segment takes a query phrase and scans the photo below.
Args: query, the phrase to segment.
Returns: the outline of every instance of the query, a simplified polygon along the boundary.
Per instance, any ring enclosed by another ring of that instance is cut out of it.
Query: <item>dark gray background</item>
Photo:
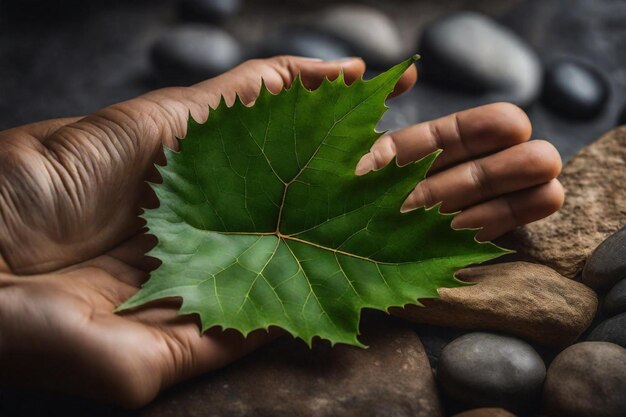
[[[149,60],[149,49],[154,40],[169,27],[179,23],[174,1],[58,1],[16,0],[4,3],[0,11],[0,129],[47,118],[85,114],[112,103],[133,97],[156,86]],[[513,29],[534,47],[545,63],[562,56],[572,56],[591,62],[611,80],[612,93],[608,109],[598,118],[589,122],[574,122],[553,116],[539,102],[528,109],[534,128],[534,137],[551,140],[567,159],[583,145],[595,139],[615,125],[618,112],[624,100],[626,88],[626,2],[622,0],[505,0],[499,1],[437,0],[419,1],[398,0],[394,1],[361,1],[378,7],[395,19],[409,48],[414,50],[421,30],[426,24],[442,14],[461,9],[476,10],[492,16]],[[237,36],[249,50],[253,50],[257,42],[272,27],[312,16],[314,11],[332,2],[324,1],[257,1],[247,1],[242,13],[226,23],[226,29]],[[484,98],[448,91],[422,81],[410,94],[396,101],[381,127],[393,128],[443,115],[461,109],[484,103]]]

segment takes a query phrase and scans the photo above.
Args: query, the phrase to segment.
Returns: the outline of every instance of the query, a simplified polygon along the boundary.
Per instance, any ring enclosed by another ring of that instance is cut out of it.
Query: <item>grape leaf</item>
[[[451,229],[451,215],[440,214],[437,207],[400,214],[400,204],[426,173],[439,152],[402,167],[394,163],[360,178],[353,174],[357,162],[379,136],[374,128],[386,109],[385,100],[404,71],[418,58],[413,57],[370,80],[357,80],[348,87],[341,76],[332,82],[326,79],[318,89],[309,92],[299,79],[275,96],[263,86],[254,106],[246,107],[238,99],[231,108],[221,102],[203,125],[190,118],[186,138],[180,141],[180,152],[166,150],[167,166],[158,167],[164,181],[153,185],[161,206],[143,213],[149,232],[157,236],[159,244],[148,254],[163,262],[139,292],[118,308],[122,310],[167,297],[182,297],[181,314],[199,314],[203,331],[215,326],[236,329],[243,333],[278,325],[310,345],[315,336],[332,342],[362,346],[357,337],[361,308],[385,310],[392,306],[419,304],[417,299],[437,297],[437,288],[464,285],[453,277],[455,271],[469,264],[492,259],[506,252],[491,243],[478,243],[474,238],[475,231]]]

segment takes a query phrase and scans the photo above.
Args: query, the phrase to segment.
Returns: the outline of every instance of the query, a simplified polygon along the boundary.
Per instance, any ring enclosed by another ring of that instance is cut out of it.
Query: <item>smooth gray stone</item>
[[[587,340],[594,341],[601,341],[614,343],[626,348],[626,313],[623,313],[608,319],[599,324],[588,336]]]
[[[257,55],[268,57],[279,55],[291,55],[323,59],[324,60],[334,60],[344,58],[350,56],[350,52],[346,45],[337,39],[327,34],[314,29],[301,27],[283,27],[269,34],[260,47]]]
[[[624,278],[626,278],[626,227],[623,227],[605,240],[596,248],[587,261],[584,267],[582,278],[583,283],[597,290],[608,290]]]
[[[484,407],[502,407],[510,409],[524,409],[537,403],[546,373],[544,362],[536,351],[527,343],[519,339],[507,336],[489,333],[475,332],[460,337],[446,346],[441,355],[437,372],[437,379],[444,392],[451,398],[471,406]]]
[[[603,306],[603,310],[604,314],[610,317],[622,313],[626,312],[626,278],[619,282],[611,289],[607,295],[604,300]]]
[[[331,6],[320,14],[311,25],[344,42],[349,47],[350,55],[362,57],[370,67],[385,69],[406,59],[416,52],[406,48],[394,20],[379,10],[365,5],[344,5]]]
[[[164,34],[153,46],[151,55],[152,61],[160,77],[169,83],[192,84],[222,73],[237,65],[243,59],[240,45],[233,37],[219,28],[206,25],[190,24],[172,29]]]
[[[536,53],[520,38],[510,30],[486,16],[473,12],[457,12],[436,20],[425,29],[422,35],[418,52],[423,56],[420,65],[424,79],[435,81],[447,87],[459,89],[485,95],[488,101],[509,101],[522,106],[526,106],[533,102],[539,94],[542,80],[542,68]]]
[[[590,119],[599,115],[605,108],[610,95],[610,90],[608,82],[605,76],[589,64],[574,59],[560,59],[551,64],[547,70],[545,75],[542,99],[546,106],[556,113],[564,117],[574,119]]]

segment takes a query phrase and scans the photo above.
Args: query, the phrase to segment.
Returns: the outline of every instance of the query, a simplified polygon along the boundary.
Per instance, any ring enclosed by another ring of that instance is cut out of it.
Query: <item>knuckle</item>
[[[378,139],[372,147],[370,151],[373,156],[376,167],[379,169],[383,167],[390,162],[395,155],[396,151],[395,149],[395,145],[391,136],[386,135]]]
[[[524,222],[520,217],[520,215],[516,206],[513,202],[512,200],[509,196],[505,196],[503,199],[507,212],[508,210],[508,215],[512,221],[513,222],[513,226],[518,226],[524,224]]]
[[[484,198],[492,194],[492,191],[486,174],[485,169],[481,162],[476,160],[472,160],[469,164],[469,173],[473,183],[475,187],[479,192],[482,198]]]
[[[266,62],[274,73],[279,77],[282,87],[289,88],[297,72],[297,69],[293,57],[286,55],[281,55],[268,59]]]
[[[433,187],[432,181],[425,179],[418,186],[422,194],[423,199],[425,207],[432,207],[440,201],[436,196],[436,192]]]
[[[374,165],[376,169],[381,169],[384,165],[384,157],[378,148],[372,148],[371,153],[374,161]]]
[[[274,67],[278,66],[279,67],[290,69],[294,64],[295,60],[295,57],[290,55],[278,55],[273,57],[268,59],[268,60]]]

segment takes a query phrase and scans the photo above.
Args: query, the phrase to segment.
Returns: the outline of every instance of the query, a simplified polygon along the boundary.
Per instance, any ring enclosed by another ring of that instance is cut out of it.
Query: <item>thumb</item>
[[[336,79],[342,71],[348,85],[363,75],[365,71],[365,64],[361,58],[346,58],[333,61],[325,61],[313,58],[283,55],[267,59],[250,60],[219,76],[199,83],[191,87],[199,97],[208,92],[218,99],[222,95],[228,105],[232,104],[238,95],[245,104],[251,104],[258,96],[263,82],[272,93],[277,94],[284,88],[289,88],[299,74],[305,87],[309,89],[316,89],[325,78]],[[213,108],[218,102],[208,103]]]
[[[272,92],[277,93],[283,86],[288,88],[299,72],[306,88],[313,89],[318,88],[324,78],[335,79],[342,71],[346,82],[350,84],[359,78],[363,76],[366,68],[365,62],[360,58],[356,57],[351,57],[330,61],[318,60],[320,59],[286,56],[274,58],[270,61],[274,63],[274,70],[282,74],[287,74],[283,78],[282,83],[278,82],[268,87]],[[396,87],[390,96],[393,97],[403,93],[410,89],[415,83],[417,79],[417,71],[415,65],[411,65],[397,83]]]
[[[360,58],[354,57],[349,57],[330,61],[326,61],[309,58],[302,58],[286,57],[293,58],[293,62],[287,61],[285,64],[294,78],[300,72],[303,84],[309,89],[315,89],[320,85],[324,78],[334,80],[342,73],[347,84],[350,84],[359,78],[363,76],[366,68],[365,62]]]

